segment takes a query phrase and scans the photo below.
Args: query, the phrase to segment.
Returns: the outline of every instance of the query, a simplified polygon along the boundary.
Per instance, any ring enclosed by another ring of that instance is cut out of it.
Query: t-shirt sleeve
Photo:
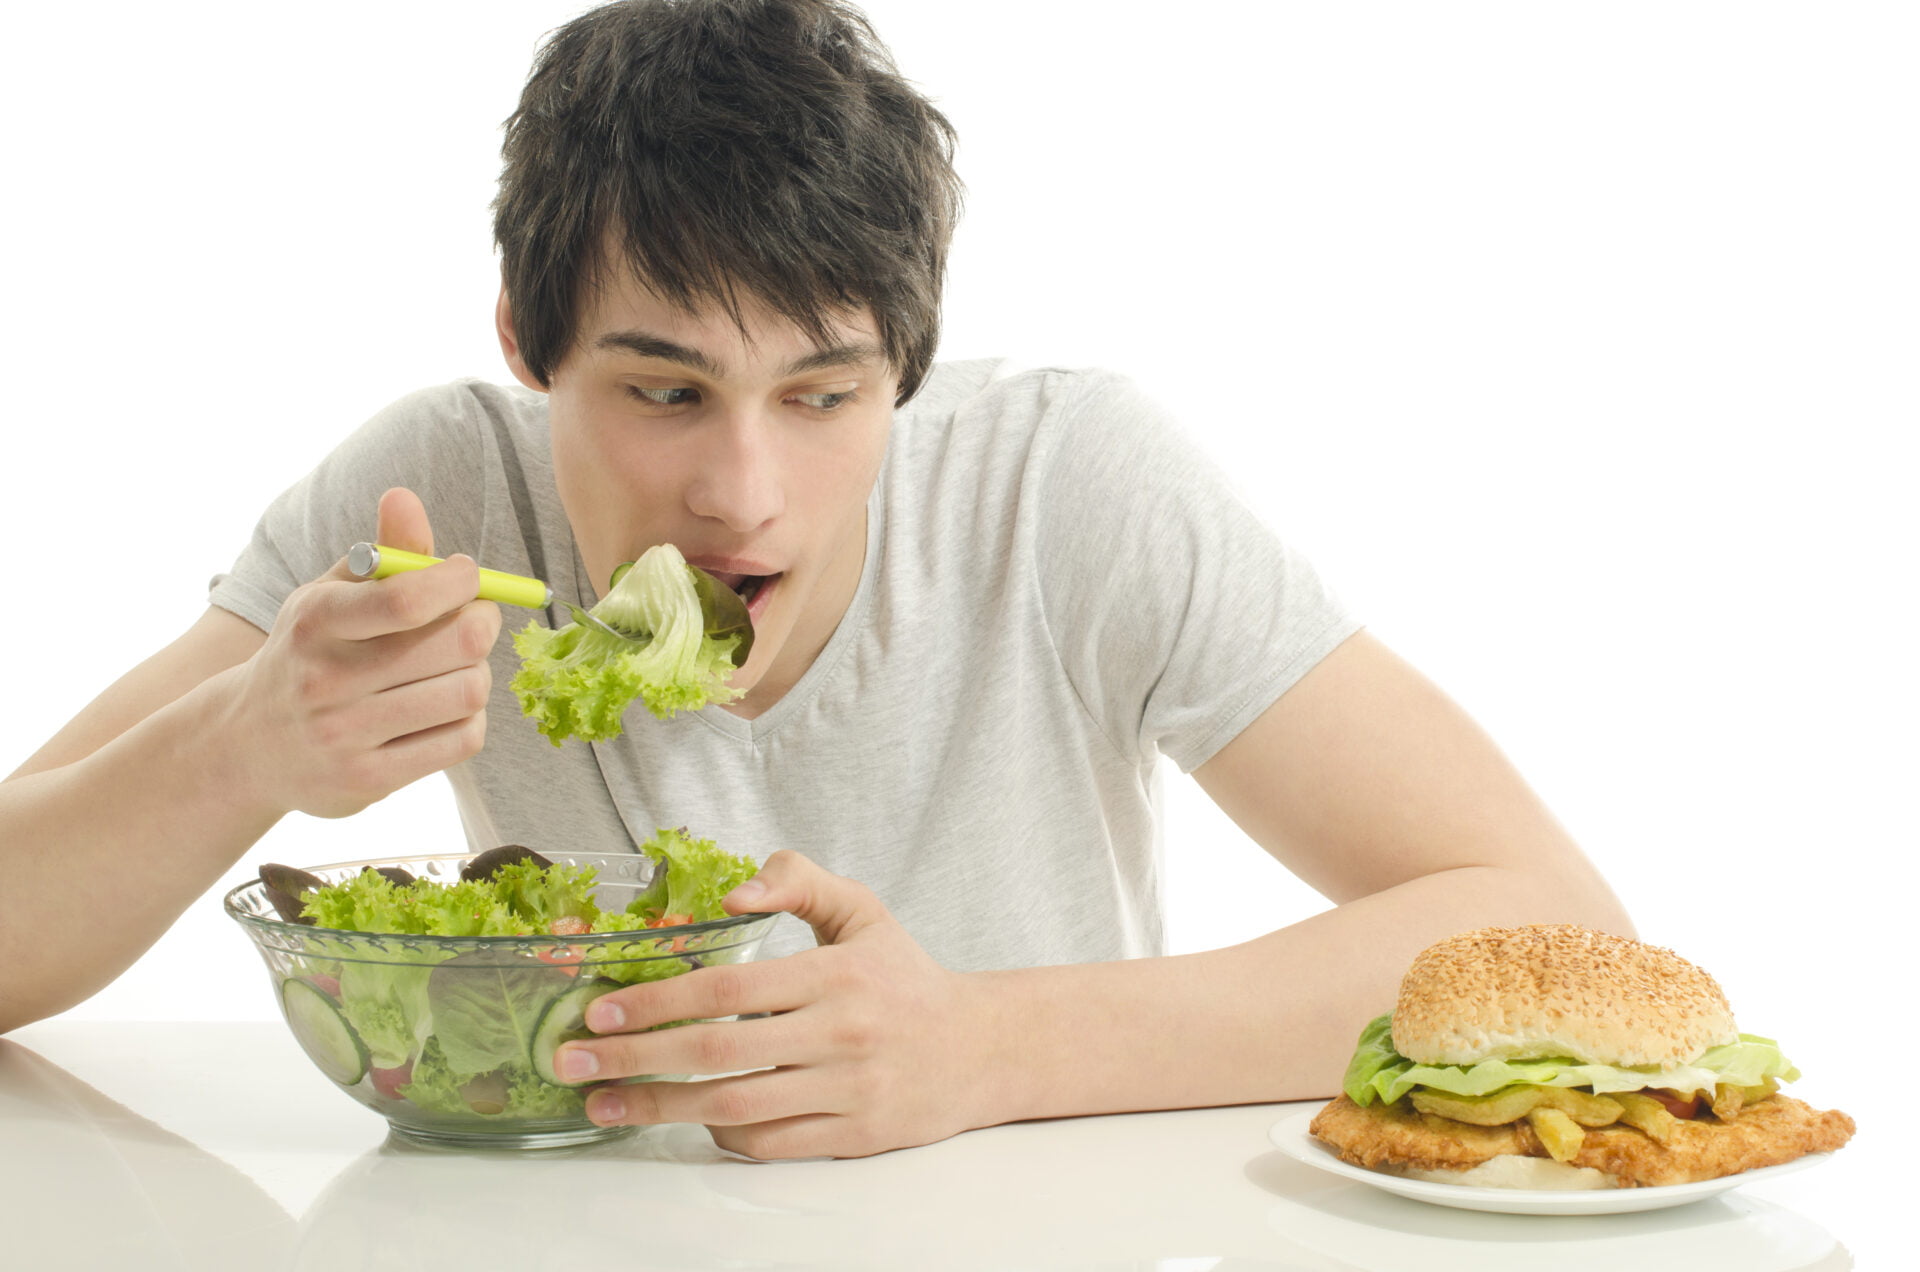
[[[421,496],[434,531],[436,555],[444,556],[477,539],[478,487],[482,448],[476,435],[476,410],[468,386],[458,383],[416,392],[389,405],[356,430],[313,469],[269,505],[231,569],[211,578],[208,601],[266,630],[270,629],[281,605],[294,589],[328,571],[355,542],[376,538],[378,500],[390,487],[405,486]]]
[[[1035,558],[1050,636],[1084,707],[1115,746],[1146,761],[1158,752],[1189,773],[1214,755],[1359,626],[1300,553],[1291,549],[1244,504],[1221,471],[1186,438],[1165,410],[1121,376],[1088,372],[1054,376],[1041,446],[1040,515]]]

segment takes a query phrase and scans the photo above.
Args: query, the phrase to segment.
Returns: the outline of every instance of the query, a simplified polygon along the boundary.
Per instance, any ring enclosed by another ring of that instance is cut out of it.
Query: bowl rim
[[[543,934],[472,936],[367,931],[358,929],[335,929],[245,913],[237,907],[237,897],[251,889],[263,888],[266,883],[257,875],[224,893],[223,910],[240,924],[290,936],[326,935],[331,938],[420,941],[438,945],[541,949],[559,944],[576,945],[632,944],[635,940],[669,939],[730,929],[777,917],[780,912],[753,912],[690,924],[575,935]],[[354,870],[406,862],[466,862],[479,854],[469,851],[450,853],[390,854],[368,859],[326,863],[299,868],[315,874],[329,870]],[[551,852],[543,854],[559,864],[595,864],[577,859],[648,859],[645,854],[610,852]]]

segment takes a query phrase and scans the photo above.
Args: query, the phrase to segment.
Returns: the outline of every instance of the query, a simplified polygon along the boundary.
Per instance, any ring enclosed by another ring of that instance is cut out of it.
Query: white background
[[[969,210],[955,246],[943,357],[1006,355],[1123,369],[1173,406],[1274,526],[1305,549],[1355,610],[1485,724],[1612,879],[1648,938],[1679,949],[1722,979],[1745,1028],[1780,1037],[1807,1073],[1810,1099],[1859,1104],[1869,1075],[1847,1060],[1906,1049],[1885,1035],[1915,890],[1914,466],[1920,279],[1915,12],[1906,4],[1093,4],[876,0],[867,7],[903,66],[960,128]],[[266,503],[365,417],[402,392],[462,375],[504,377],[490,323],[496,282],[488,215],[500,134],[539,36],[581,8],[574,3],[135,4],[105,0],[9,20],[9,175],[3,531],[17,606],[0,639],[8,672],[0,771],[10,770],[113,678],[190,625]],[[1227,944],[1305,917],[1323,905],[1169,772],[1170,925],[1178,951]],[[271,1018],[269,986],[213,890],[137,967],[72,1015],[108,1019]],[[464,847],[445,785],[436,778],[341,823],[290,816],[234,869],[222,889],[267,860],[307,862]],[[86,924],[87,880],[59,902]]]

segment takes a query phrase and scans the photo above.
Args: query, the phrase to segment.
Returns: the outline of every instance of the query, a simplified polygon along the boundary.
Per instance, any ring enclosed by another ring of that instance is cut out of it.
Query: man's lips
[[[733,557],[711,556],[686,557],[689,563],[709,573],[717,580],[745,598],[750,621],[757,625],[766,608],[774,586],[785,573],[759,560]]]
[[[783,574],[774,574],[763,579],[748,599],[747,606],[749,620],[757,630],[769,602],[769,599],[784,576]]]
[[[746,579],[773,575],[781,572],[771,565],[751,559],[714,556],[691,556],[684,558],[691,564],[707,572],[729,587],[737,590]]]

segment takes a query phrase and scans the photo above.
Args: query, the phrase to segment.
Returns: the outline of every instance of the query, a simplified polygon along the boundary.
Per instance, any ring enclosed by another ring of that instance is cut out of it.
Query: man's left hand
[[[852,1157],[936,1141],[997,1120],[986,1112],[993,1038],[980,982],[936,964],[865,885],[826,871],[799,853],[782,850],[722,903],[730,913],[788,911],[813,927],[819,947],[767,962],[699,968],[680,976],[609,992],[589,1006],[586,1024],[602,1037],[565,1045],[555,1057],[564,1077],[583,1054],[597,1062],[592,1077],[600,1082],[643,1074],[732,1075],[693,1082],[651,1082],[594,1089],[587,1102],[588,1116],[598,1124],[704,1123],[720,1147],[755,1158]],[[649,1032],[655,1025],[689,1018],[708,1022]],[[771,1013],[766,1018],[737,1021],[712,1018]]]

